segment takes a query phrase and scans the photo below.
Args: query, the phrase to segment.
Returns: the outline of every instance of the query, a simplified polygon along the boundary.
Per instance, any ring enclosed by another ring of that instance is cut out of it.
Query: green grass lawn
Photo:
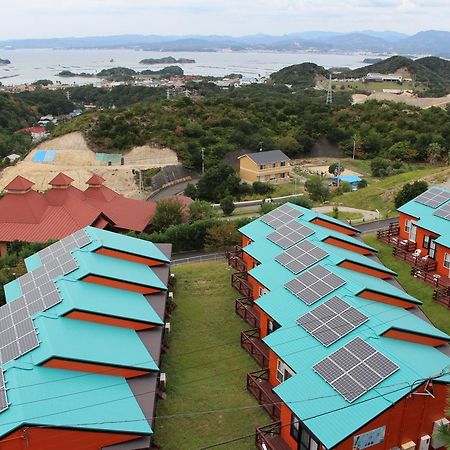
[[[382,216],[387,218],[397,215],[394,200],[396,194],[404,184],[421,179],[425,179],[430,184],[443,181],[448,177],[449,173],[448,167],[429,167],[419,169],[388,177],[381,179],[368,178],[369,185],[365,188],[338,196],[333,197],[333,202],[346,206],[362,209],[373,210],[377,209],[381,212]]]
[[[239,295],[230,285],[231,271],[227,269],[225,262],[209,262],[176,267],[172,270],[176,275],[175,299],[177,306],[170,320],[171,324],[170,349],[163,357],[162,370],[167,373],[167,399],[159,401],[155,429],[155,443],[165,450],[197,449],[241,436],[254,433],[256,427],[271,423],[271,418],[258,407],[255,398],[246,391],[246,373],[260,369],[253,360],[240,346],[240,330],[251,328],[234,314],[234,301]],[[254,436],[221,448],[243,450],[254,449]],[[197,415],[203,411],[247,407],[247,409]]]
[[[411,276],[411,266],[403,261],[393,256],[392,251],[392,247],[377,240],[374,234],[363,236],[365,242],[379,250],[378,256],[383,264],[398,273],[398,281],[407,292],[424,303],[421,308],[436,327],[449,334],[450,334],[450,313],[448,309],[439,305],[433,301],[432,296],[434,291],[432,287],[424,282]]]

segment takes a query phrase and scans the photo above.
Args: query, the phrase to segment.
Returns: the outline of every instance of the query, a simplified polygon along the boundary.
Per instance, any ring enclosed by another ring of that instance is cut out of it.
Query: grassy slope
[[[411,276],[411,266],[408,264],[396,258],[392,254],[392,247],[377,240],[375,234],[363,236],[365,242],[379,250],[378,256],[383,264],[398,273],[398,281],[407,292],[423,302],[421,309],[433,323],[437,327],[450,335],[450,314],[447,309],[435,303],[432,298],[433,292],[433,288],[424,282]]]
[[[430,167],[428,168],[420,169],[392,176],[382,179],[366,178],[369,183],[368,187],[357,191],[344,194],[333,198],[333,203],[337,203],[351,207],[369,210],[373,210],[378,209],[384,217],[392,217],[397,215],[394,203],[394,198],[396,194],[404,184],[418,180],[423,179],[430,184],[444,181],[450,173],[449,167]]]
[[[170,340],[170,350],[163,358],[162,370],[168,373],[167,399],[159,402],[157,416],[163,416],[216,409],[250,407],[246,410],[198,415],[191,417],[159,418],[156,425],[156,443],[164,449],[178,450],[199,448],[233,438],[253,433],[256,427],[268,424],[272,419],[257,407],[257,402],[246,390],[246,373],[260,369],[239,345],[240,330],[251,328],[234,314],[234,301],[239,295],[230,285],[231,273],[223,262],[210,263],[193,264],[173,268],[177,278],[177,285],[175,293],[177,307],[171,318],[172,332]],[[232,448],[237,450],[254,448],[254,437],[233,443]]]

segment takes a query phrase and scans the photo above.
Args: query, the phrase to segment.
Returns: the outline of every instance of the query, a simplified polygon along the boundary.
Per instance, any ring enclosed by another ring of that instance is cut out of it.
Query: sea
[[[167,56],[194,59],[196,63],[186,64],[180,64],[186,74],[210,76],[224,76],[231,73],[239,73],[248,78],[258,78],[262,76],[266,76],[287,66],[304,62],[313,62],[326,68],[335,67],[357,68],[365,65],[362,61],[367,57],[373,57],[373,55],[357,54],[311,53],[251,52],[162,52],[127,49],[0,49],[0,59],[10,59],[11,64],[0,67],[0,82],[4,85],[17,85],[25,83],[30,83],[43,79],[72,84],[90,84],[100,82],[95,78],[60,78],[57,74],[63,70],[67,70],[77,73],[85,72],[90,73],[95,73],[103,69],[115,67],[128,67],[138,71],[150,68],[156,70],[167,64],[147,66],[138,62],[146,58],[159,58]]]

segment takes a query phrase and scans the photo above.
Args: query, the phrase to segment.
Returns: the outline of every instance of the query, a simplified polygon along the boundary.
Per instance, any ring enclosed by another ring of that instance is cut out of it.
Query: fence
[[[212,253],[214,254],[210,254],[200,255],[184,258],[177,259],[172,261],[171,265],[173,266],[187,264],[196,263],[206,261],[216,261],[224,259],[226,259],[226,254],[224,253]]]

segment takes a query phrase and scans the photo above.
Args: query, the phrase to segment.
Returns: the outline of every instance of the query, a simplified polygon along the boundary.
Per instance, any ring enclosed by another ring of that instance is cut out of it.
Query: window
[[[409,233],[411,226],[412,221],[411,220],[407,220],[405,223],[404,231]]]
[[[260,170],[264,170],[265,169],[265,165],[260,165],[259,168]]]
[[[285,173],[281,173],[280,176],[281,178],[285,178],[286,174]]]
[[[281,327],[282,326],[275,321],[269,319],[267,323],[267,335],[275,331]]]
[[[283,361],[282,361],[278,359],[277,362],[277,371],[276,376],[277,380],[281,383],[285,381],[295,374],[294,373]]]
[[[445,253],[443,265],[445,268],[450,269],[450,253]]]
[[[272,168],[274,168],[278,165],[276,163],[272,163]]]
[[[292,414],[291,419],[290,431],[290,435],[293,437],[296,442],[298,442],[300,434],[300,422],[298,418],[295,414]]]
[[[281,162],[280,164],[282,167],[286,165],[286,162],[282,161],[284,162]]]
[[[423,248],[428,250],[430,245],[430,236],[426,235],[425,235],[423,239]]]

